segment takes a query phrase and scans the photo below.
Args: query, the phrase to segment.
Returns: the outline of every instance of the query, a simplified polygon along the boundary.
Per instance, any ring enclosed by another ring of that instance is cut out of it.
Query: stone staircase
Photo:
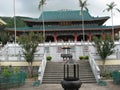
[[[46,84],[60,84],[63,79],[64,76],[63,71],[64,63],[66,62],[47,62],[47,63],[43,79],[43,83]],[[96,83],[95,77],[94,76],[92,72],[88,61],[78,61],[77,64],[78,62],[80,67],[79,68],[80,72],[79,70],[79,76],[82,83]]]

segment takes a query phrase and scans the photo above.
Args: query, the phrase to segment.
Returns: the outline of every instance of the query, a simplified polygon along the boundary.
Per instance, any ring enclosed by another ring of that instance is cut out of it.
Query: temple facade
[[[50,42],[73,41],[73,42],[82,41],[84,36],[84,39],[86,41],[91,41],[93,36],[102,37],[104,38],[106,34],[107,35],[113,35],[112,32],[112,26],[107,26],[103,24],[111,17],[106,16],[104,17],[95,17],[91,16],[87,10],[83,11],[83,20],[82,17],[80,14],[80,10],[61,10],[59,11],[44,11],[43,14],[41,14],[39,18],[28,19],[24,19],[25,24],[26,22],[26,27],[18,28],[16,30],[17,36],[21,35],[23,33],[28,33],[32,31],[36,33],[43,33],[45,36],[45,40],[46,42]],[[116,40],[119,36],[120,26],[114,26],[114,34]],[[7,28],[6,31],[14,34],[15,30],[14,28]],[[84,25],[84,29],[83,27]],[[83,23],[85,24],[82,24]],[[84,35],[83,34],[84,32]]]

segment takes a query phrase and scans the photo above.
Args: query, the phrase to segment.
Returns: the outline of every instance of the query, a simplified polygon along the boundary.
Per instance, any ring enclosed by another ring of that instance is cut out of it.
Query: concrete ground
[[[64,90],[60,84],[43,84],[37,87],[36,86],[32,86],[33,81],[27,81],[24,86],[18,87],[20,88],[14,88],[9,90]],[[112,82],[114,81],[107,81],[107,86],[100,86],[95,83],[83,84],[82,85],[80,89],[78,90],[120,90],[120,85],[116,85]]]

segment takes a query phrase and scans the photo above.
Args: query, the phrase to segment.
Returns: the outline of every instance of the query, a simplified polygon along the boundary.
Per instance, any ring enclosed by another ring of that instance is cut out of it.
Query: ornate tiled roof
[[[50,21],[82,21],[82,17],[80,13],[80,10],[61,10],[57,11],[44,11],[43,14],[44,20],[45,22]],[[105,21],[110,17],[95,17],[91,16],[87,10],[85,10],[84,12],[83,10],[84,21],[91,21],[105,19]],[[42,23],[42,13],[39,18],[33,19],[26,19],[23,21],[36,22],[40,22],[41,21]]]
[[[62,31],[67,30],[65,31],[69,30],[67,31],[74,30],[82,30],[82,26],[81,25],[67,26],[61,26],[53,25],[55,26],[51,25],[53,26],[45,26],[45,30],[48,31]],[[17,31],[43,31],[43,27],[41,26],[39,27],[27,27],[21,28],[17,28]],[[96,30],[100,29],[100,30],[104,29],[108,30],[106,29],[111,29],[111,26],[98,26],[94,25],[96,26],[85,26],[85,30]],[[10,30],[14,30],[14,28],[7,28],[8,32]]]
[[[65,21],[72,20],[82,20],[82,18],[79,10],[73,10],[75,11],[67,10],[61,10],[59,11],[47,11],[43,12],[44,20],[47,21],[51,21],[51,20],[55,21],[58,20],[56,21],[60,20],[58,21],[65,20]],[[93,20],[94,18],[95,17],[91,17],[89,13],[87,12],[89,11],[83,11],[84,20]],[[41,20],[42,20],[42,15],[38,18]]]
[[[73,21],[71,22],[77,21],[81,22],[82,20],[82,16],[80,14],[80,10],[69,10],[65,11],[61,10],[62,11],[44,11],[43,14],[45,23],[46,22],[52,22],[50,23],[55,22],[69,21]],[[90,15],[88,11],[83,11],[84,19],[84,21],[88,22],[85,24],[84,25],[85,30],[97,30],[101,29],[100,30],[104,29],[106,30],[111,29],[111,26],[105,26],[101,25],[110,17],[94,17]],[[40,17],[35,19],[25,19],[24,21],[28,23],[26,23],[28,26],[29,27],[17,28],[17,31],[43,31],[42,22],[43,22],[41,14]],[[72,24],[68,25],[70,24],[65,25],[55,24],[57,25],[53,24],[55,25],[51,24],[45,24],[45,30],[48,31],[60,31],[69,30],[67,31],[72,30],[82,30],[82,26],[81,23],[76,23],[78,24]],[[10,31],[14,31],[14,28],[7,28],[6,30]],[[39,23],[40,22],[42,23]]]

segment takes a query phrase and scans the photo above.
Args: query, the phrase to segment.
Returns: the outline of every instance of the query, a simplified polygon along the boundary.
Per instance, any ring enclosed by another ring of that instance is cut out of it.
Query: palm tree
[[[47,0],[40,0],[38,8],[39,8],[39,11],[41,8],[41,12],[43,24],[43,42],[45,45],[45,27],[44,18],[43,11],[43,7],[46,1]],[[45,53],[45,49],[44,47],[44,51]]]
[[[83,1],[81,0],[79,0],[79,4],[81,9],[80,14],[82,17],[82,23],[83,35],[83,42],[85,39],[84,26],[84,17],[83,13],[84,9],[87,10],[89,9],[87,7],[88,3],[87,5],[87,0]]]
[[[107,10],[109,12],[110,10],[111,14],[112,26],[112,32],[113,42],[114,40],[114,32],[113,19],[113,9],[115,9],[120,12],[120,10],[117,8],[115,8],[116,4],[113,2],[109,3],[111,4],[106,4],[107,6],[108,7],[104,10],[103,11]]]

